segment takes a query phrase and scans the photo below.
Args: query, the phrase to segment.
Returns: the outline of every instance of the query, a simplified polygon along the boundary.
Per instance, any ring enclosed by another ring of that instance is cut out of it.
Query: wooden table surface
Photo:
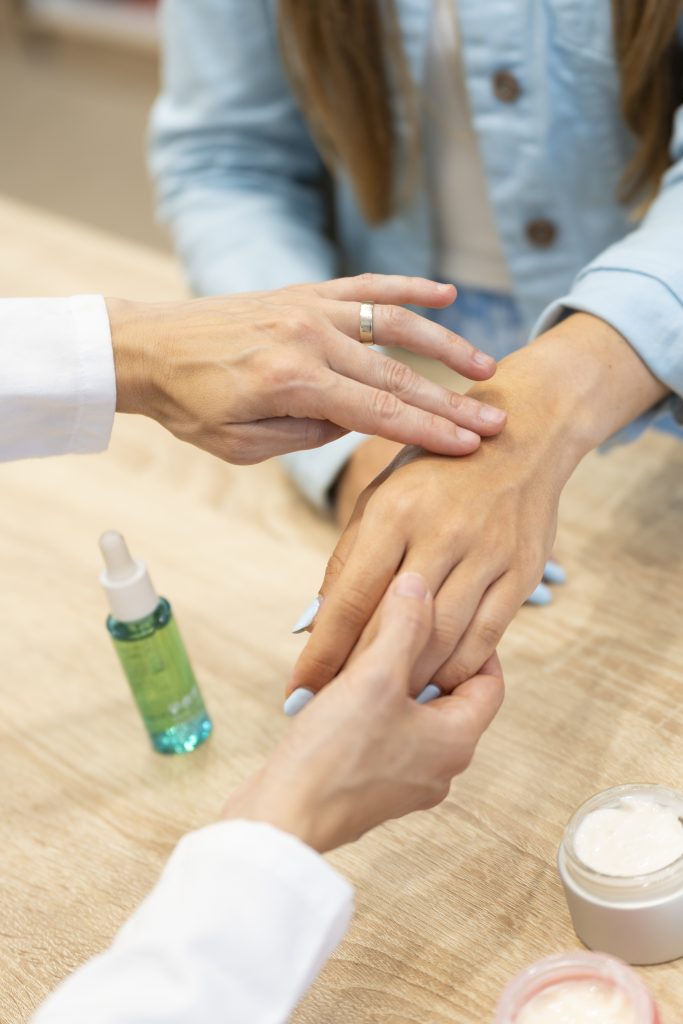
[[[232,785],[258,765],[288,725],[280,710],[283,682],[302,641],[288,634],[292,622],[316,591],[336,530],[309,510],[275,464],[246,469],[222,465],[140,418],[119,418],[108,453],[0,466],[0,811],[2,903],[0,930],[0,1023],[19,1023],[62,977],[105,945],[151,885],[179,835],[214,819]],[[553,863],[563,827],[578,803],[607,786],[641,780],[682,787],[683,446],[652,432],[630,448],[587,459],[568,486],[562,504],[557,552],[570,577],[548,609],[523,608],[502,643],[508,699],[469,769],[440,808],[384,827],[329,858],[357,887],[357,914],[346,939],[294,1017],[301,1024],[486,1024],[501,988],[512,975],[538,957],[578,946]],[[147,559],[157,586],[172,601],[217,728],[209,743],[189,757],[165,758],[151,752],[104,627],[105,603],[99,588],[98,534],[110,526],[124,531],[135,553]],[[88,291],[159,300],[184,294],[179,272],[168,259],[8,202],[0,202],[0,294],[63,294]],[[683,1019],[683,962],[641,970],[671,1024]]]

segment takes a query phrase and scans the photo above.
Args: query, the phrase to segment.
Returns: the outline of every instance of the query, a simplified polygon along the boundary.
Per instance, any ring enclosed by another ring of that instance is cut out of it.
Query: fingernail
[[[558,563],[552,560],[548,560],[544,569],[543,580],[549,583],[562,584],[566,582],[567,576],[563,567]]]
[[[283,708],[285,715],[292,717],[299,713],[314,697],[314,692],[308,689],[300,687],[293,691],[289,696],[284,703]]]
[[[478,350],[473,353],[473,362],[477,365],[488,368],[493,365],[495,361],[492,357],[481,351]]]
[[[292,634],[297,634],[306,630],[314,621],[322,604],[322,598],[319,594],[307,607],[297,620],[292,629]]]
[[[476,433],[467,429],[459,427],[460,428],[456,428],[456,436],[461,443],[471,443],[475,441],[479,443],[480,439],[479,435]]]
[[[426,685],[422,691],[417,696],[414,701],[418,704],[426,704],[442,696],[442,691],[440,687],[433,683],[431,683]]]
[[[415,598],[422,601],[426,600],[429,593],[429,589],[426,581],[420,574],[408,572],[400,575],[396,581],[394,593],[399,596]]]
[[[540,583],[526,600],[527,605],[528,604],[539,606],[544,606],[550,604],[552,601],[552,594],[549,588],[544,583]]]
[[[506,417],[506,413],[502,410],[495,407],[486,406],[482,406],[479,411],[479,415],[480,419],[483,423],[492,425],[501,423]]]

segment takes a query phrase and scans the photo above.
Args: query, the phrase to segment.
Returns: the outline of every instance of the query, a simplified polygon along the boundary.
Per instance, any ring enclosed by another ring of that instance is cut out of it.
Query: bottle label
[[[205,715],[206,709],[174,619],[170,619],[165,625],[148,636],[139,640],[127,641],[114,638],[114,644],[130,685],[132,692],[148,731],[153,735],[161,733]]]

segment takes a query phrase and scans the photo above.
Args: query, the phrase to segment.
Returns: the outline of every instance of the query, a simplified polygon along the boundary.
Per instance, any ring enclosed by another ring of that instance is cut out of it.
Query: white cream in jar
[[[612,876],[630,877],[647,874],[668,866],[683,855],[683,818],[680,809],[638,796],[623,796],[612,806],[606,806],[590,812],[581,820],[574,837],[574,849],[579,860],[593,871]]]
[[[683,956],[683,793],[654,785],[627,785],[613,788],[595,796],[578,809],[566,829],[558,856],[558,866],[576,933],[589,948],[610,953],[632,964],[652,964],[666,962]]]

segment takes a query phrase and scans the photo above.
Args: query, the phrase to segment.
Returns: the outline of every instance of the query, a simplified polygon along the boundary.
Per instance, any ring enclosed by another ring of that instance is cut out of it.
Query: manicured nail
[[[426,600],[429,590],[426,580],[418,573],[407,572],[400,575],[397,579],[394,592],[398,596],[409,597],[424,601]]]
[[[300,687],[293,691],[286,700],[283,706],[283,710],[286,715],[291,717],[297,714],[311,701],[315,694],[308,689]]]
[[[544,583],[540,583],[526,600],[527,604],[542,606],[549,605],[552,601],[552,594],[549,588]]]
[[[502,422],[506,417],[506,413],[502,410],[495,407],[487,406],[482,406],[479,411],[479,418],[483,423],[491,425],[496,425]]]
[[[473,361],[476,365],[488,368],[493,365],[495,361],[492,357],[481,351],[478,350],[473,353]]]
[[[426,704],[442,696],[442,691],[440,687],[434,683],[430,683],[425,686],[415,699],[416,703],[421,704]]]
[[[314,621],[322,604],[322,598],[319,594],[307,607],[297,620],[292,630],[292,634],[298,634],[306,630]]]
[[[543,577],[544,581],[555,584],[565,584],[567,577],[564,568],[559,564],[552,560],[548,560],[545,566]]]

